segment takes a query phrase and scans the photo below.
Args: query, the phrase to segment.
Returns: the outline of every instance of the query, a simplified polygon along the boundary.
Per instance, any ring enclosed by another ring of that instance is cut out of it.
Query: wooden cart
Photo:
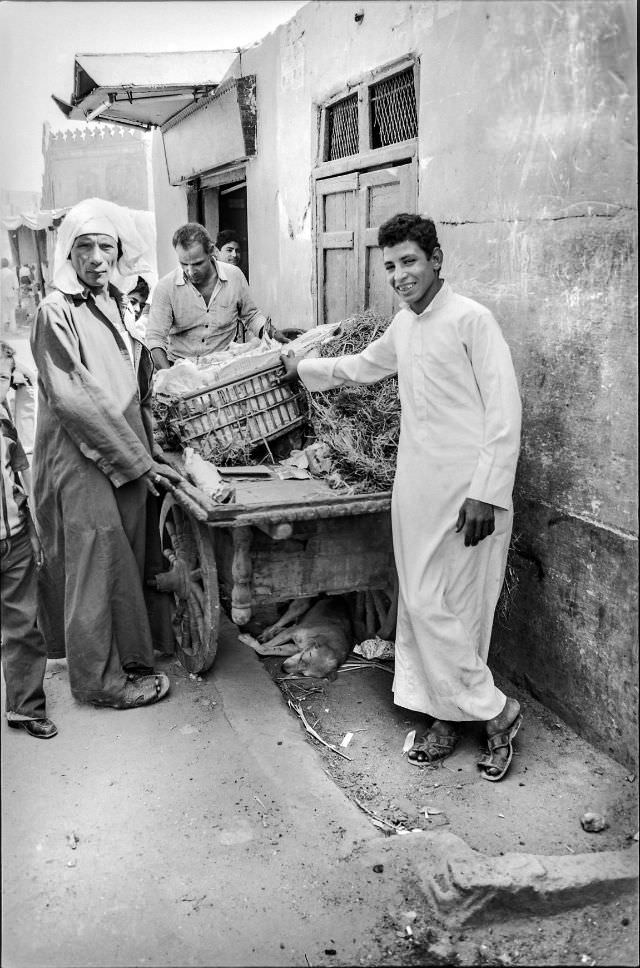
[[[391,537],[390,492],[350,496],[340,495],[320,479],[282,480],[272,477],[234,478],[235,503],[216,506],[205,513],[179,494],[165,498],[161,519],[164,552],[171,569],[157,577],[158,587],[173,594],[176,602],[174,625],[177,652],[184,667],[193,674],[209,670],[216,656],[221,605],[239,627],[248,624],[257,605],[282,602],[323,592],[334,593],[359,592],[364,625],[371,627],[371,618],[384,621],[380,608],[392,597],[395,572]]]

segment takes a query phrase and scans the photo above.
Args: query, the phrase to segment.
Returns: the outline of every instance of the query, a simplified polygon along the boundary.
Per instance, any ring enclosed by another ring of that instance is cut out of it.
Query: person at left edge
[[[187,223],[175,231],[172,241],[179,264],[177,269],[160,279],[155,288],[146,330],[146,341],[157,369],[166,369],[179,359],[195,359],[228,349],[231,342],[243,340],[245,334],[261,337],[265,332],[280,342],[287,342],[286,337],[273,327],[253,301],[246,278],[239,267],[216,260],[214,244],[206,228],[198,223]]]
[[[72,694],[78,701],[123,709],[156,702],[169,692],[168,676],[154,673],[153,643],[143,590],[147,494],[158,494],[157,486],[169,488],[180,476],[163,462],[154,448],[150,407],[152,364],[150,353],[137,336],[132,315],[125,307],[121,293],[110,281],[116,267],[123,277],[149,269],[142,261],[144,245],[126,208],[98,199],[87,199],[70,209],[58,233],[54,263],[55,288],[39,305],[30,343],[38,372],[38,415],[33,461],[36,522],[46,559],[40,575],[40,624],[51,655],[66,655]]]
[[[47,658],[47,648],[37,624],[37,570],[42,564],[41,549],[29,508],[30,474],[28,461],[7,403],[7,395],[16,372],[15,351],[11,345],[0,340],[0,449],[1,455],[0,500],[0,600],[2,608],[2,664],[6,689],[6,714],[9,727],[24,730],[35,738],[49,739],[57,735],[57,727],[46,715],[46,699],[43,684]]]

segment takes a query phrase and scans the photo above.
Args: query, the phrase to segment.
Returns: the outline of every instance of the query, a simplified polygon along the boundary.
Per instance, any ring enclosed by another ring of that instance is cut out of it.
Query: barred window
[[[357,93],[328,107],[326,114],[328,129],[328,145],[327,160],[333,160],[342,158],[358,153],[358,104]]]
[[[416,100],[413,70],[410,68],[385,79],[370,87],[370,108],[371,148],[380,148],[417,137],[418,131]]]

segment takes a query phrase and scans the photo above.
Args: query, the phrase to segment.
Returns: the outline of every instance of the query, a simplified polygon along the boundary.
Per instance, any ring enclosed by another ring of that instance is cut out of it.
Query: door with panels
[[[386,280],[380,251],[377,244],[378,229],[385,220],[398,212],[415,211],[417,178],[414,162],[321,179],[316,182],[316,266],[318,323],[335,322],[355,312],[368,308],[390,315],[397,310],[397,302]]]

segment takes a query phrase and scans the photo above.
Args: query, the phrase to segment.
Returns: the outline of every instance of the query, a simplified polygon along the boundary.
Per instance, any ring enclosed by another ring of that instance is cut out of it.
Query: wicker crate
[[[190,446],[206,459],[210,459],[226,448],[243,448],[247,450],[285,434],[306,419],[301,406],[303,392],[294,393],[288,385],[272,386],[272,376],[285,374],[284,367],[279,361],[257,362],[250,372],[236,378],[223,381],[174,400],[167,422],[180,439],[183,447]]]

